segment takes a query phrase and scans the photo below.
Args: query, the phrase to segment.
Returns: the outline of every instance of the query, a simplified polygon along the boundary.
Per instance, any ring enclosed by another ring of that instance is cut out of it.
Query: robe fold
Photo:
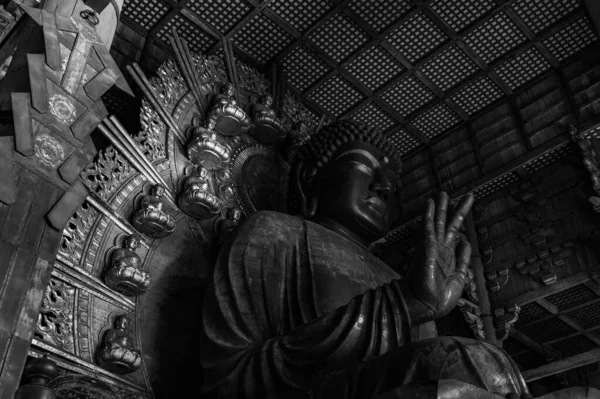
[[[301,218],[279,213],[263,211],[253,214],[239,229],[236,235],[225,243],[218,258],[213,275],[213,285],[207,292],[204,305],[201,361],[205,370],[204,397],[227,398],[258,398],[295,397],[360,398],[375,397],[401,385],[415,381],[433,381],[444,378],[457,378],[495,392],[521,394],[525,388],[519,373],[501,349],[473,340],[445,337],[411,343],[409,314],[403,292],[404,283],[392,269],[358,245],[321,226]],[[489,362],[507,375],[506,381],[491,381],[477,368],[481,361]],[[462,366],[466,371],[451,370]]]

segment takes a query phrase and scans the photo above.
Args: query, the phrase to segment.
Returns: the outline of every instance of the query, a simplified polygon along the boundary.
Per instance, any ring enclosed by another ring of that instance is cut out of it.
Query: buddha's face
[[[129,325],[129,318],[124,316],[117,319],[116,325],[117,329],[123,330],[127,330]]]
[[[233,86],[232,85],[228,85],[224,87],[224,92],[227,96],[232,97],[235,95],[235,91]]]
[[[140,240],[138,237],[134,236],[129,236],[126,242],[127,247],[131,248],[129,249],[134,249],[138,248],[140,244]]]
[[[363,143],[356,142],[344,146],[337,151],[326,166],[318,171],[316,176],[317,200],[316,216],[326,217],[343,227],[366,242],[375,240],[385,235],[389,231],[396,202],[394,195],[396,180],[396,175],[393,162],[375,148]]]
[[[268,96],[265,96],[263,101],[264,103],[267,107],[271,107],[273,103],[273,99],[272,97],[267,95]]]
[[[164,195],[165,191],[165,188],[161,185],[156,185],[154,188],[154,195],[159,196],[159,197]]]

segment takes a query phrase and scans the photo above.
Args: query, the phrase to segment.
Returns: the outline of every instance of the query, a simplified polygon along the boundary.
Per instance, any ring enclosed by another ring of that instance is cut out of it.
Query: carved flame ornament
[[[73,317],[75,288],[58,279],[52,278],[46,290],[38,317],[36,335],[44,341],[49,343],[68,352],[74,353],[73,332]]]
[[[136,296],[145,292],[150,288],[151,282],[151,278],[150,273],[141,269],[142,263],[140,258],[135,251],[140,246],[140,237],[133,235],[127,237],[124,242],[124,248],[117,249],[112,256],[110,267],[105,276],[105,281],[108,286],[114,290],[127,296]]]

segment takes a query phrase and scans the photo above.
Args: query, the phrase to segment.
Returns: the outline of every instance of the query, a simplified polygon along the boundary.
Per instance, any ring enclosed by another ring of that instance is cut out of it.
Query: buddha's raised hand
[[[445,315],[451,311],[457,303],[462,294],[466,279],[471,253],[471,246],[459,230],[474,201],[473,195],[469,194],[463,197],[449,222],[447,218],[449,198],[446,192],[441,192],[437,205],[433,200],[429,198],[424,216],[424,252],[420,262],[413,267],[408,276],[410,286],[413,296],[424,305],[435,319]]]

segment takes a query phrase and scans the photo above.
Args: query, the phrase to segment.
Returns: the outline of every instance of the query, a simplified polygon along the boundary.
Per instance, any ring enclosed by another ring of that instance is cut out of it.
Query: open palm
[[[469,194],[462,198],[451,219],[448,223],[447,219],[449,196],[443,191],[439,197],[437,206],[432,199],[428,200],[424,218],[424,225],[425,231],[423,260],[410,271],[409,278],[412,291],[416,299],[420,300],[433,314],[434,319],[441,317],[450,312],[457,303],[462,294],[466,280],[468,267],[471,254],[471,247],[459,230],[474,201],[473,195]]]

